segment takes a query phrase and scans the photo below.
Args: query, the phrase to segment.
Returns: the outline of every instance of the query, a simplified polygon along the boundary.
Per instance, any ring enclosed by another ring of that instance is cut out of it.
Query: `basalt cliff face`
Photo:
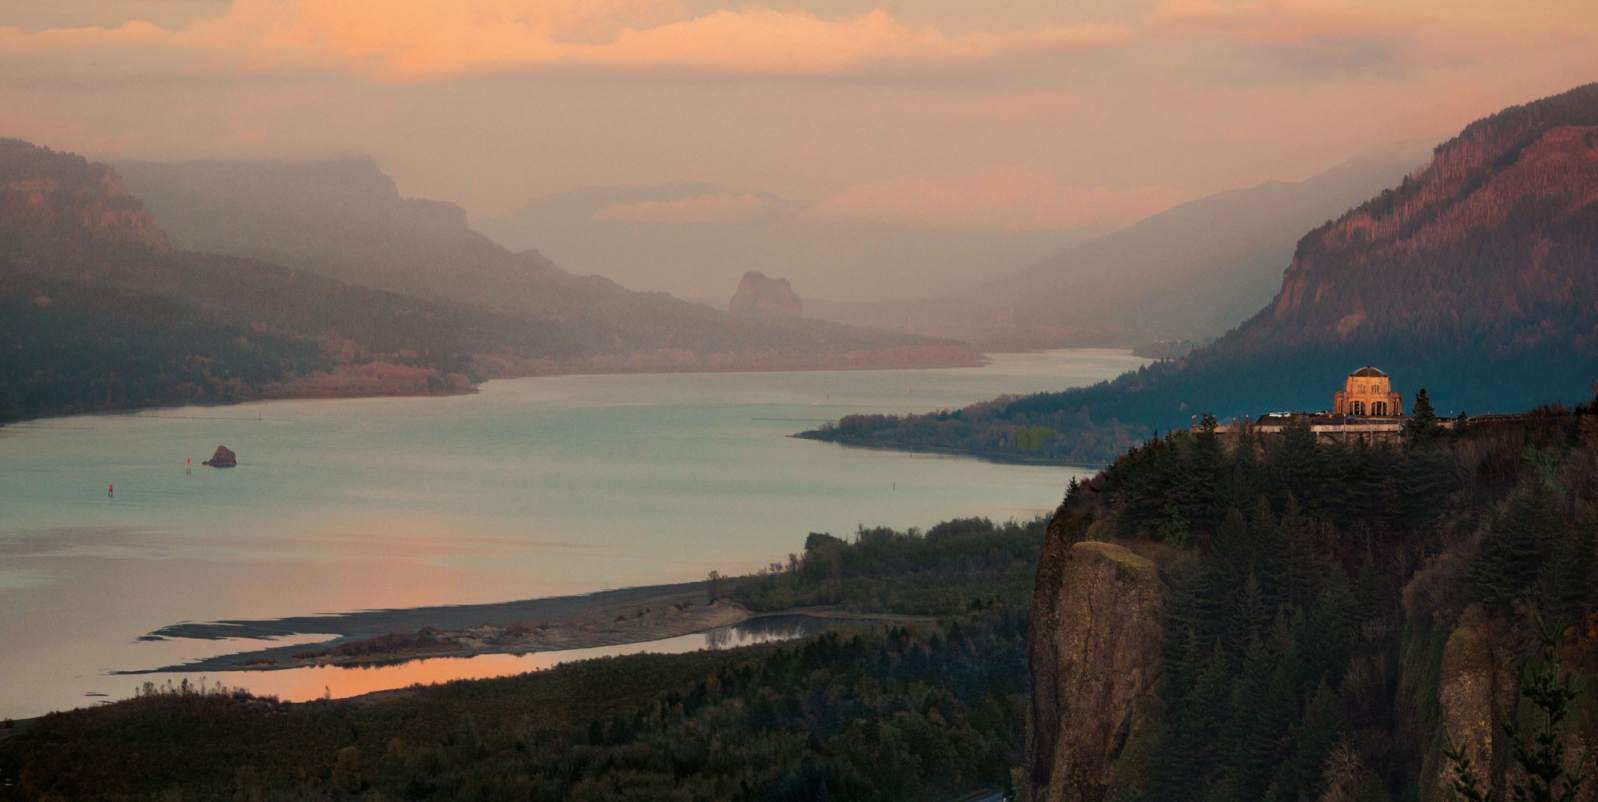
[[[1045,551],[1034,595],[1031,667],[1034,684],[1028,719],[1028,756],[1026,784],[1035,802],[1083,802],[1101,799],[1109,786],[1134,787],[1142,784],[1130,768],[1160,703],[1153,692],[1159,670],[1165,589],[1153,562],[1116,543],[1085,541],[1067,545],[1061,537],[1051,535]],[[1133,758],[1121,764],[1123,753]]]

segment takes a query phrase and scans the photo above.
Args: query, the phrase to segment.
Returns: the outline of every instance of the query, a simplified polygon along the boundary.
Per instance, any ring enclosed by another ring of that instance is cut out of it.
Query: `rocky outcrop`
[[[1495,702],[1498,674],[1487,634],[1477,622],[1464,621],[1450,634],[1444,646],[1439,673],[1437,699],[1443,738],[1461,752],[1479,772],[1488,777],[1494,776],[1494,742],[1500,728]],[[1454,774],[1450,768],[1440,766],[1437,779],[1437,799],[1444,799]]]
[[[769,277],[758,271],[745,272],[727,308],[730,313],[743,316],[797,318],[802,317],[802,302],[786,279]]]
[[[204,461],[203,464],[215,468],[229,468],[237,466],[237,460],[235,452],[229,449],[224,445],[218,445],[211,459]]]
[[[57,240],[88,239],[111,243],[142,246],[161,251],[170,249],[165,233],[137,199],[131,196],[120,175],[107,165],[11,139],[0,139],[0,230],[15,236],[50,238]]]
[[[1133,756],[1159,706],[1154,691],[1160,660],[1164,587],[1154,563],[1120,545],[1089,540],[1066,545],[1064,538],[1052,531],[1039,568],[1033,606],[1032,701],[1029,711],[1023,797],[1038,802],[1098,802],[1110,786],[1122,788],[1139,782],[1138,772],[1120,770],[1119,761]]]

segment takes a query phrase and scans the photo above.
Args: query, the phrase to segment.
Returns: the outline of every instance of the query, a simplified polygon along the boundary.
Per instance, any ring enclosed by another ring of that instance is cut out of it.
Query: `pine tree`
[[[1318,798],[1324,782],[1322,769],[1328,756],[1348,729],[1342,702],[1326,681],[1322,679],[1306,706],[1294,745],[1294,752],[1290,759],[1283,762],[1272,787],[1270,798],[1284,802]]]
[[[1494,802],[1496,795],[1492,789],[1484,787],[1484,781],[1477,773],[1472,761],[1460,746],[1451,746],[1444,747],[1444,756],[1449,760],[1453,773],[1449,786],[1456,800],[1460,802]]]
[[[1304,607],[1312,600],[1318,589],[1318,582],[1324,573],[1317,564],[1311,520],[1300,514],[1295,498],[1289,497],[1286,509],[1280,521],[1279,527],[1283,565],[1278,575],[1283,587],[1284,603],[1296,607]]]
[[[1254,563],[1250,531],[1247,520],[1238,508],[1231,508],[1226,513],[1214,535],[1206,562],[1211,568],[1224,574],[1223,580],[1235,591],[1248,576]]]
[[[1165,770],[1161,783],[1165,791],[1163,798],[1196,798],[1195,790],[1204,786],[1217,768],[1222,752],[1222,736],[1226,731],[1231,718],[1229,706],[1231,672],[1225,652],[1217,641],[1212,649],[1202,671],[1193,679],[1192,684],[1181,700],[1164,762]]]
[[[1457,489],[1459,484],[1453,457],[1443,449],[1407,452],[1396,468],[1399,492],[1397,496],[1397,524],[1410,529],[1418,529],[1436,518],[1440,513],[1444,500]]]
[[[1557,496],[1548,478],[1535,475],[1517,489],[1481,540],[1469,572],[1476,598],[1495,610],[1507,613],[1515,600],[1523,598],[1540,599],[1549,594],[1541,587],[1544,571],[1560,528]]]
[[[1200,532],[1211,532],[1220,522],[1227,509],[1226,498],[1230,489],[1226,481],[1227,476],[1225,455],[1216,430],[1217,422],[1213,415],[1206,413],[1201,420],[1200,429],[1193,439],[1192,455],[1182,477],[1180,486],[1185,518]]]
[[[1260,641],[1268,634],[1273,618],[1273,611],[1268,608],[1263,589],[1255,574],[1248,574],[1229,623],[1229,641],[1239,653],[1246,651],[1250,644]]]
[[[1245,431],[1235,435],[1232,449],[1229,454],[1230,486],[1228,494],[1228,504],[1243,509],[1247,509],[1252,500],[1260,494],[1262,486],[1257,453],[1257,441],[1252,433]]]
[[[1308,511],[1315,512],[1321,505],[1320,493],[1324,488],[1320,448],[1307,420],[1297,420],[1285,426],[1281,435],[1273,445],[1268,461],[1273,481],[1280,483],[1282,494],[1295,496]]]
[[[1232,697],[1233,718],[1227,737],[1229,779],[1236,799],[1261,799],[1278,769],[1289,729],[1296,721],[1297,701],[1289,684],[1279,676],[1278,657],[1272,647],[1274,640],[1257,636],[1246,647]]]
[[[1519,725],[1512,721],[1505,724],[1513,757],[1524,773],[1524,780],[1512,785],[1512,799],[1516,802],[1573,802],[1584,779],[1580,773],[1568,773],[1565,768],[1566,747],[1560,733],[1561,725],[1570,712],[1570,703],[1581,693],[1575,688],[1570,672],[1561,672],[1556,655],[1557,628],[1541,628],[1542,659],[1524,673],[1521,685],[1521,696],[1537,710],[1541,718],[1540,725],[1529,739]]]
[[[1405,422],[1403,432],[1406,443],[1411,446],[1418,446],[1430,443],[1443,431],[1439,420],[1431,403],[1428,392],[1424,387],[1418,391],[1409,419]]]

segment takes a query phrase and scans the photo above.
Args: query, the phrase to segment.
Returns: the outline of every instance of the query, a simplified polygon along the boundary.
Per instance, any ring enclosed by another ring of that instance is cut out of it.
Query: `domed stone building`
[[[1392,390],[1390,377],[1382,370],[1366,365],[1350,373],[1346,380],[1344,389],[1335,393],[1332,414],[1357,417],[1403,417],[1402,395]]]
[[[1264,414],[1254,421],[1239,420],[1227,425],[1217,426],[1216,432],[1230,434],[1251,432],[1262,436],[1279,435],[1292,425],[1307,425],[1319,442],[1364,443],[1368,444],[1395,443],[1401,440],[1405,421],[1402,395],[1392,390],[1392,380],[1386,372],[1371,366],[1364,366],[1348,374],[1343,389],[1335,393],[1332,411],[1310,412],[1275,412]],[[1442,421],[1443,428],[1452,428],[1453,421]],[[1195,431],[1201,426],[1195,422]]]

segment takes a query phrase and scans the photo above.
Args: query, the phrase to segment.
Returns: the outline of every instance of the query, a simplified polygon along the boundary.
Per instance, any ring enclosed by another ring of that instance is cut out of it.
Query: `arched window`
[[[1376,416],[1383,416],[1387,415],[1387,405],[1385,401],[1375,401],[1372,405],[1372,414]]]
[[[1365,405],[1363,401],[1354,401],[1351,405],[1351,414],[1358,416],[1362,416],[1365,415]]]

